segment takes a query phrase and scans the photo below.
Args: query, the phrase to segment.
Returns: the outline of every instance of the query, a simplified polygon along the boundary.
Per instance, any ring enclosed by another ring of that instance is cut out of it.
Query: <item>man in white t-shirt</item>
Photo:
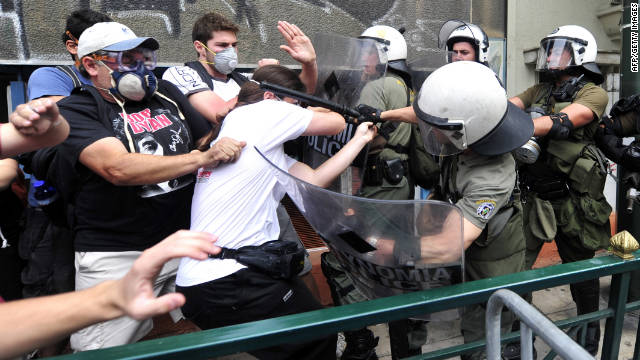
[[[294,100],[287,98],[279,102],[274,94],[260,90],[258,84],[248,83],[243,88],[240,101],[251,103],[235,108],[224,120],[219,136],[236,135],[248,143],[236,164],[213,169],[205,168],[199,170],[192,206],[191,228],[216,234],[219,238],[217,244],[222,247],[235,250],[248,246],[258,246],[277,238],[280,232],[275,208],[284,193],[269,165],[258,152],[257,148],[277,166],[306,181],[321,186],[326,186],[347,166],[376,132],[362,124],[355,136],[337,155],[315,170],[288,157],[284,152],[283,143],[303,135],[335,135],[344,129],[344,120],[339,114],[321,109],[304,109],[284,102]],[[320,305],[300,279],[295,276],[285,279],[272,277],[264,271],[244,265],[232,258],[225,257],[198,261],[182,260],[176,283],[178,291],[186,295],[187,301],[182,310],[185,316],[201,328],[206,329],[319,309]],[[324,359],[335,356],[335,335],[304,343],[286,344],[251,352],[259,358],[296,359]],[[300,87],[304,88],[293,71],[276,66]],[[256,94],[262,95],[263,101],[255,102],[255,96],[244,96],[251,85]],[[263,67],[256,71],[255,78],[259,79],[262,73],[271,71],[274,67]]]
[[[176,66],[168,68],[163,75],[163,79],[169,81],[178,87],[188,98],[190,103],[210,122],[217,123],[219,118],[235,105],[237,95],[242,84],[248,79],[235,69],[238,64],[237,47],[238,43],[237,36],[239,29],[236,24],[215,12],[211,12],[202,16],[194,23],[192,34],[195,49],[198,55],[198,61],[187,62],[184,66]],[[310,40],[296,25],[283,21],[278,21],[278,28],[288,45],[281,45],[281,49],[289,53],[293,59],[301,63],[302,68],[300,78],[310,92],[314,91],[317,79],[317,69],[315,52]],[[277,62],[273,59],[262,59],[259,65]]]

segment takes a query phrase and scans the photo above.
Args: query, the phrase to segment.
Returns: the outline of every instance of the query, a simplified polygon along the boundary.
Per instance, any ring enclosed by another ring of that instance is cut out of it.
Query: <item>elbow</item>
[[[111,165],[104,167],[102,175],[104,179],[114,185],[119,186],[123,186],[134,185],[129,176],[126,172],[123,167],[113,164],[115,165]]]

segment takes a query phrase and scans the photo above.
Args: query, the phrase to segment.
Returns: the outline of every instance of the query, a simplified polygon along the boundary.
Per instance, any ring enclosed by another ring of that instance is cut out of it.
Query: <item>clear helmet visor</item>
[[[552,38],[548,39],[544,39],[541,43],[538,53],[536,68],[537,71],[554,70],[563,70],[570,66],[574,66],[575,64],[573,53],[572,40],[559,38]]]
[[[460,153],[468,148],[468,141],[465,127],[463,119],[456,119],[442,118],[422,112],[415,101],[413,107],[418,119],[418,124],[425,149],[429,153],[436,156],[445,156],[454,155]]]

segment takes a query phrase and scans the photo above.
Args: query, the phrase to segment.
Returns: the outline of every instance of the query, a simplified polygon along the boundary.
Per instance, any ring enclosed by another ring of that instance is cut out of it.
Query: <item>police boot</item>
[[[521,345],[519,341],[507,344],[502,351],[502,359],[509,360],[521,360]],[[533,351],[532,352],[532,359],[537,359],[537,351],[535,347],[535,338],[531,341],[533,342],[532,347]]]
[[[373,332],[366,328],[354,331],[345,331],[346,347],[341,357],[341,360],[377,360],[378,358],[374,348],[378,345],[379,338],[373,336]]]
[[[585,314],[597,311],[599,310],[599,286],[598,279],[594,279],[595,281],[592,280],[574,284],[571,285],[572,294],[576,303],[577,313],[579,315]],[[591,354],[593,355],[597,354],[600,338],[600,328],[599,321],[595,321],[587,324],[584,348]]]
[[[600,336],[600,327],[598,322],[596,322],[587,324],[586,332],[584,348],[589,353],[594,356],[597,354],[599,348]]]

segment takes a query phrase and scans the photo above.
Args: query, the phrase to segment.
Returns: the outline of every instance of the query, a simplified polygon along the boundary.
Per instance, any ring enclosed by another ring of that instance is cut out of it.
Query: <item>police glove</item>
[[[594,139],[598,147],[608,158],[617,163],[622,159],[626,149],[626,147],[622,145],[621,139],[617,137],[611,129],[604,127],[598,127]]]
[[[361,115],[358,118],[358,123],[366,122],[370,122],[377,123],[381,122],[380,113],[381,115],[381,110],[365,104],[359,104],[356,108],[357,112]]]
[[[569,119],[567,114],[560,112],[561,113],[549,115],[553,123],[553,124],[547,135],[549,137],[553,139],[559,140],[563,140],[568,138],[571,134],[574,128],[573,124]]]
[[[611,116],[611,117],[604,115],[601,120],[600,124],[605,126],[604,127],[607,131],[607,133],[616,135],[617,136],[622,136],[622,127],[620,121],[618,121],[617,117]]]

